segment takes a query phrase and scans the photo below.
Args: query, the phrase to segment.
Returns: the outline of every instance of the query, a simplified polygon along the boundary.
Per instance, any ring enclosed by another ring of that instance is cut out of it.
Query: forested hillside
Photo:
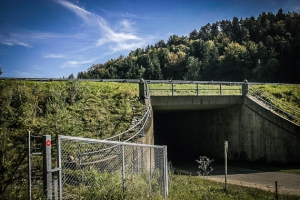
[[[106,79],[110,78],[133,79],[142,77],[147,79],[211,80],[234,81],[243,81],[245,78],[251,81],[270,82],[300,83],[300,16],[298,12],[286,13],[281,9],[276,14],[263,12],[256,19],[254,16],[242,20],[234,16],[232,20],[224,20],[209,24],[209,23],[197,30],[193,30],[188,36],[180,36],[174,35],[170,36],[167,42],[160,40],[154,45],[149,45],[144,49],[139,48],[130,52],[128,56],[121,55],[119,58],[109,60],[105,63],[95,64],[90,67],[87,71],[78,73],[77,78],[84,79]]]

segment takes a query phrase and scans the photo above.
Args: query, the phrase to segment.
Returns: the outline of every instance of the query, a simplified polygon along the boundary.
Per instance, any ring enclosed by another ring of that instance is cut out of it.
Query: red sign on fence
[[[51,140],[47,140],[46,142],[46,146],[49,146],[47,147],[51,146]]]

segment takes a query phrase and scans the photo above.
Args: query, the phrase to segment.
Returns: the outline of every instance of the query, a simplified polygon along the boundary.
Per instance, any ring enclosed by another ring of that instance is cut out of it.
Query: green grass
[[[267,191],[255,188],[248,187],[228,184],[227,191],[224,191],[224,184],[193,176],[173,175],[171,179],[170,186],[170,190],[168,199],[172,200],[183,199],[187,199],[191,200],[196,199],[226,200],[239,200],[237,199],[250,200],[265,199],[271,200],[275,199],[275,192]],[[279,194],[279,199],[284,200],[282,199],[299,200],[300,196],[289,195],[285,194]]]
[[[267,191],[250,187],[228,184],[226,192],[224,189],[224,184],[195,176],[177,175],[171,174],[169,185],[169,194],[167,198],[169,200],[200,200],[198,199],[210,200],[271,200],[275,199],[275,193],[271,191]],[[98,181],[98,184],[91,188],[87,188],[82,185],[76,187],[70,186],[66,186],[64,189],[65,193],[64,197],[70,197],[68,199],[122,199],[123,195],[120,179],[115,176],[108,175],[104,177],[98,173],[94,175],[93,179]],[[155,193],[153,194],[149,192],[147,185],[149,185],[142,180],[135,180],[134,184],[127,183],[128,190],[126,192],[126,199],[137,200],[163,200],[164,197]],[[8,192],[4,195],[0,197],[0,199],[26,199],[27,195],[27,186],[24,182],[23,185],[13,185],[8,188]],[[300,196],[284,194],[279,194],[277,199],[284,200],[299,200]],[[33,190],[34,199],[44,199],[43,195],[39,191]],[[142,184],[136,184],[136,181],[140,182]],[[115,184],[110,184],[111,182]]]

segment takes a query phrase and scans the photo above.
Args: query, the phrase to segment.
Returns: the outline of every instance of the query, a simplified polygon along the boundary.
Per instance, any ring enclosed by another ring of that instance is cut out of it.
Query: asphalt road
[[[275,181],[277,181],[277,185],[278,193],[283,194],[289,194],[300,195],[300,175],[296,174],[285,173],[276,171],[265,171],[253,169],[248,168],[235,165],[228,165],[227,170],[227,183],[230,184],[243,185],[243,186],[259,188],[260,189],[275,192]],[[214,168],[211,174],[208,178],[212,180],[225,183],[225,168],[224,164],[220,163],[212,163],[210,166]],[[179,164],[173,165],[176,171],[182,174],[194,175],[198,175],[197,172],[199,171],[197,162],[194,164]]]

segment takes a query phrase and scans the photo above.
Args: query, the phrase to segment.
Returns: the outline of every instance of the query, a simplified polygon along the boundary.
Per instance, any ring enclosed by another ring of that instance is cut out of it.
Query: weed
[[[209,158],[205,156],[201,156],[198,158],[200,159],[195,161],[200,165],[197,167],[201,170],[197,172],[199,176],[209,176],[210,174],[213,170],[213,169],[214,168],[210,167],[210,164],[214,161],[213,159],[209,159]]]

